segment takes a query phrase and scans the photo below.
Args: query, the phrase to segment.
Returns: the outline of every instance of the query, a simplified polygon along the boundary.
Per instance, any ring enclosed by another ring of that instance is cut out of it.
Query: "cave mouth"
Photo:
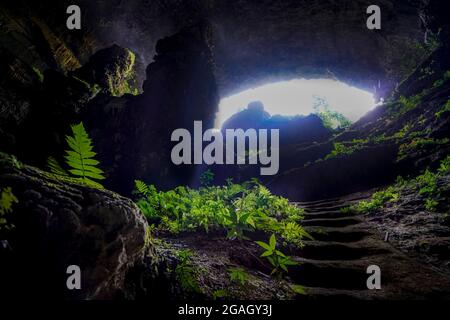
[[[262,102],[265,111],[272,115],[292,116],[303,115],[308,115],[325,106],[329,109],[340,113],[353,122],[356,121],[369,111],[373,109],[377,104],[376,100],[373,93],[357,88],[336,80],[328,79],[306,79],[303,78],[286,81],[281,81],[267,84],[243,91],[239,93],[221,99],[215,121],[215,128],[221,128],[225,121],[235,114],[245,109],[251,102],[258,101]]]

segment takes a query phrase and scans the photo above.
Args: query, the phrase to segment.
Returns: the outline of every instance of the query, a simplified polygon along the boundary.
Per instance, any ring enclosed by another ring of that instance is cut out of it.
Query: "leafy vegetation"
[[[305,288],[303,286],[296,284],[292,285],[290,287],[293,292],[299,295],[305,295],[307,294]]]
[[[325,156],[324,160],[326,160],[346,155],[348,155],[352,154],[357,151],[362,149],[367,142],[368,144],[368,140],[352,140],[354,141],[346,142],[347,143],[339,142],[335,142],[334,144],[334,148],[329,154]]]
[[[193,257],[193,252],[187,249],[178,250],[177,257],[179,261],[175,269],[175,273],[178,281],[180,285],[186,292],[190,292],[199,293],[201,292],[197,279],[197,274],[196,270],[193,266],[191,260],[192,255]]]
[[[331,109],[328,102],[323,98],[318,97],[314,97],[315,101],[313,106],[315,114],[322,120],[323,124],[326,128],[333,129],[344,129],[350,126],[353,123],[341,113],[338,112]]]
[[[433,148],[441,145],[448,144],[450,141],[448,138],[440,139],[418,137],[400,145],[397,158],[397,161],[400,161],[406,158],[411,154],[415,152],[421,152],[429,148]]]
[[[450,173],[450,156],[446,156],[448,157],[441,161],[438,169],[434,172],[428,169],[422,174],[412,179],[406,180],[401,177],[398,178],[396,184],[385,189],[377,192],[372,195],[371,199],[365,201],[361,201],[357,204],[343,210],[340,210],[344,213],[350,211],[354,211],[362,213],[370,213],[382,208],[388,203],[393,203],[398,202],[401,197],[402,193],[405,189],[412,189],[416,191],[421,198],[424,208],[429,211],[436,211],[441,205],[446,203],[446,199],[443,195],[443,192],[449,188],[449,184],[440,185],[439,180]]]
[[[200,183],[202,187],[207,187],[211,185],[214,179],[214,173],[209,169],[207,170],[201,174],[200,179]]]
[[[379,191],[373,194],[370,200],[365,201],[361,201],[356,205],[352,208],[358,212],[363,213],[369,213],[379,209],[383,207],[386,203],[391,202],[396,202],[399,198],[399,194],[397,190],[394,186],[390,186],[387,189]]]
[[[213,230],[227,230],[227,238],[232,239],[246,239],[246,234],[258,230],[277,234],[287,243],[301,246],[303,237],[311,237],[298,223],[303,217],[303,209],[289,203],[287,199],[271,194],[269,190],[255,180],[236,185],[230,179],[225,186],[216,186],[202,187],[197,190],[185,187],[178,187],[167,192],[159,191],[152,185],[148,185],[137,179],[135,192],[139,197],[137,204],[149,222],[156,225],[159,230],[175,234],[186,231],[204,230],[206,232]]]
[[[227,271],[229,271],[230,280],[233,282],[237,283],[242,287],[246,285],[249,280],[249,276],[247,272],[242,268],[236,267],[238,268],[231,268]]]
[[[438,118],[442,117],[442,115],[450,111],[450,98],[445,104],[445,105],[434,115]]]
[[[105,179],[102,170],[98,168],[99,161],[93,158],[97,155],[93,150],[92,141],[89,137],[84,127],[82,121],[79,124],[71,126],[73,136],[66,136],[66,141],[71,150],[66,150],[66,156],[65,154],[66,163],[70,169],[66,172],[53,157],[49,157],[47,164],[48,167],[52,173],[62,176],[68,176],[69,172],[74,177],[78,178],[81,182],[92,187],[99,188],[103,188],[103,186],[95,180],[101,180]]]
[[[12,188],[10,187],[5,187],[7,188],[0,189],[0,229],[5,228],[5,229],[9,229],[13,227],[13,225],[12,224],[8,222],[6,216],[12,212],[12,208],[14,203],[18,203],[18,200],[12,192]]]
[[[281,274],[283,272],[288,272],[288,266],[298,265],[299,263],[291,259],[291,257],[287,256],[277,249],[277,244],[275,234],[272,234],[269,240],[269,244],[261,241],[256,241],[257,244],[267,251],[261,253],[261,257],[265,257],[269,261],[273,268],[271,275],[277,274]]]

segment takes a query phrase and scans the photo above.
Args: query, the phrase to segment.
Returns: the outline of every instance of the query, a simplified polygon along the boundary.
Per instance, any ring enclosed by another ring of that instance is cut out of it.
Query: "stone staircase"
[[[342,198],[330,199],[312,202],[296,203],[305,209],[305,217],[302,225],[316,239],[312,241],[305,241],[306,246],[293,254],[301,265],[290,269],[289,275],[294,282],[304,285],[309,294],[298,298],[303,299],[334,299],[338,298],[349,299],[450,299],[450,277],[431,268],[401,252],[385,241],[385,235],[379,234],[377,230],[365,220],[364,216],[356,214],[344,214],[339,210],[363,198],[360,194]],[[370,265],[378,265],[381,270],[381,290],[369,290],[366,283],[369,276],[366,271]]]

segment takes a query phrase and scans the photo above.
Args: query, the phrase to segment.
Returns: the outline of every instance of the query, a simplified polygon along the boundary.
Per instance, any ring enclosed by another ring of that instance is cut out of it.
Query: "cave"
[[[269,301],[290,300],[285,306],[291,311],[312,301],[397,300],[450,300],[450,225],[449,214],[450,148],[450,35],[449,4],[437,0],[401,1],[379,0],[381,28],[368,28],[370,1],[237,0],[233,1],[182,0],[77,1],[80,28],[68,29],[71,1],[4,1],[0,5],[0,145],[0,290],[17,299],[75,300],[198,301]],[[28,272],[29,261],[39,261],[38,277]],[[77,275],[82,287],[67,285]]]

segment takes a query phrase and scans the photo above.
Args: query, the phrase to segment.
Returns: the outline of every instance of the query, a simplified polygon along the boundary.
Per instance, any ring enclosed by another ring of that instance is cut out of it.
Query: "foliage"
[[[102,185],[93,180],[104,180],[103,171],[97,167],[100,162],[94,159],[96,154],[93,150],[92,141],[89,137],[81,121],[79,124],[71,126],[73,136],[66,136],[66,140],[71,150],[66,150],[66,155],[65,157],[67,165],[70,167],[69,172],[76,177],[80,177],[85,184],[98,188],[102,188]]]
[[[200,183],[202,187],[207,187],[211,185],[214,179],[214,173],[209,169],[207,170],[201,174],[200,179]]]
[[[402,115],[415,108],[416,108],[421,99],[421,95],[415,95],[410,97],[400,96],[399,101],[400,105],[401,105],[400,109],[397,110],[396,115],[398,116]]]
[[[415,190],[422,200],[424,208],[429,211],[436,211],[440,205],[446,203],[447,199],[443,196],[443,192],[448,189],[448,184],[440,185],[439,180],[450,173],[450,156],[448,156],[441,161],[438,169],[434,172],[428,169],[422,174],[414,178],[407,180],[399,176],[395,184],[373,194],[370,200],[361,201],[357,204],[340,211],[344,212],[355,211],[363,213],[369,213],[377,210],[383,207],[388,203],[397,202],[401,197],[402,192],[406,188]]]
[[[350,126],[353,123],[341,113],[335,111],[330,109],[329,103],[323,98],[318,97],[314,97],[314,103],[313,107],[314,109],[314,113],[322,120],[323,124],[326,128],[333,129],[344,129]]]
[[[298,223],[303,217],[303,209],[289,203],[287,199],[274,195],[265,187],[255,180],[249,181],[242,184],[236,184],[229,180],[226,185],[203,187],[197,190],[185,187],[179,187],[165,192],[159,191],[152,185],[147,185],[141,181],[137,180],[135,193],[139,194],[138,206],[149,221],[156,224],[158,229],[172,233],[202,229],[208,232],[212,229],[219,230],[225,229],[229,239],[245,239],[247,233],[257,230],[278,234],[285,242],[301,246],[303,237],[310,237]]]
[[[193,252],[187,249],[182,249],[177,252],[178,263],[176,267],[175,272],[178,281],[179,281],[180,285],[186,292],[190,292],[199,293],[201,292],[197,279],[197,274],[195,269],[192,264],[191,259]]]
[[[48,157],[47,162],[47,166],[50,172],[62,176],[68,176],[68,173],[65,171],[54,157]]]
[[[379,191],[373,194],[370,200],[362,201],[358,202],[356,205],[351,207],[354,210],[361,213],[369,213],[381,208],[388,202],[394,202],[398,201],[399,197],[399,193],[394,186],[391,186],[386,189]]]
[[[450,110],[450,98],[445,104],[445,105],[434,115],[438,118],[442,117],[443,114],[449,112]]]
[[[407,123],[404,127],[393,135],[394,138],[399,140],[405,138],[407,134],[408,134],[412,127],[410,123]]]
[[[305,295],[307,294],[305,289],[304,287],[300,285],[294,284],[295,285],[291,285],[290,287],[293,292],[299,295]]]
[[[242,268],[231,268],[227,271],[229,271],[230,280],[233,282],[237,283],[242,287],[246,285],[248,283],[249,277],[248,273]]]
[[[329,154],[325,156],[324,160],[327,160],[333,158],[339,157],[344,155],[348,155],[352,154],[357,151],[361,150],[368,141],[369,140],[352,140],[354,141],[346,142],[347,143],[339,142],[335,142],[334,144],[334,148]]]
[[[426,148],[440,146],[438,145],[443,145],[448,144],[450,140],[448,138],[440,139],[417,137],[408,142],[401,144],[398,152],[397,161],[400,161],[408,157],[411,153],[416,152],[420,152]]]
[[[218,289],[213,292],[213,300],[217,300],[222,299],[228,297],[229,293],[224,289]]]
[[[288,266],[298,265],[299,263],[291,259],[291,257],[287,256],[280,251],[276,249],[277,245],[275,234],[272,234],[269,240],[269,244],[261,241],[256,241],[257,244],[267,251],[261,253],[261,257],[265,257],[269,261],[273,268],[271,275],[276,274],[281,274],[283,271],[287,273],[288,271]]]
[[[7,229],[14,227],[6,220],[6,215],[12,212],[12,208],[14,203],[18,203],[18,200],[12,192],[12,188],[11,187],[7,187],[0,190],[0,229],[3,227]]]

